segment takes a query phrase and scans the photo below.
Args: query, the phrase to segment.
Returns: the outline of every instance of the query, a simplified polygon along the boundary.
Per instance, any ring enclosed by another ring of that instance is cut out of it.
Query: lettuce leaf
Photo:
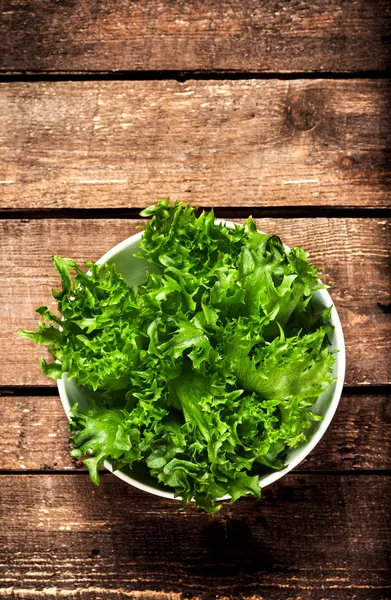
[[[260,497],[259,475],[283,468],[287,450],[307,441],[313,424],[318,418],[310,409],[320,394],[330,385],[334,356],[329,347],[330,306],[316,312],[311,301],[316,290],[323,288],[317,271],[300,247],[287,251],[278,236],[258,233],[251,216],[244,225],[231,229],[215,222],[213,211],[197,216],[194,209],[178,201],[173,205],[166,199],[140,213],[149,218],[137,255],[155,266],[137,290],[129,287],[114,265],[87,264],[89,275],[70,259],[52,257],[63,287],[52,292],[58,304],[58,316],[45,307],[36,309],[42,320],[36,332],[21,331],[24,336],[48,347],[54,362],[41,361],[42,371],[50,377],[75,377],[79,385],[96,392],[88,410],[73,407],[70,427],[73,457],[84,459],[94,483],[99,484],[99,467],[108,459],[114,467],[143,468],[159,483],[172,489],[176,497],[182,497],[182,507],[194,498],[196,506],[214,514],[220,508],[215,499],[228,494],[232,502],[249,493]]]

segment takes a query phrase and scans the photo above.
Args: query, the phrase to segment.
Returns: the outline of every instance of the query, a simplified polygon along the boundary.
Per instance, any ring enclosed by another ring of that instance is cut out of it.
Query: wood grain
[[[391,139],[390,82],[381,80],[359,80],[263,81],[254,79],[242,81],[150,81],[3,83],[0,88],[0,209],[112,208],[143,207],[169,195],[203,206],[285,207],[290,206],[391,207],[391,171],[389,153]]]
[[[25,588],[40,591],[50,588],[61,590],[78,590],[80,597],[106,596],[105,590],[117,591],[120,598],[145,590],[165,593],[180,593],[208,600],[218,597],[240,598],[252,596],[276,599],[287,598],[315,599],[388,598],[390,590],[387,553],[390,549],[389,505],[377,500],[390,494],[390,477],[376,475],[354,476],[288,475],[281,481],[265,489],[261,501],[245,498],[230,506],[225,504],[220,514],[213,518],[190,507],[181,513],[176,502],[151,496],[132,488],[108,474],[103,477],[101,486],[96,488],[82,475],[71,477],[66,475],[0,476],[3,517],[0,535],[2,552],[0,585],[5,588]]]
[[[119,2],[115,0],[82,2],[53,2],[45,0],[38,3],[31,0],[3,0],[0,17],[0,68],[4,71],[20,71],[27,70],[53,72],[64,71],[173,70],[281,72],[302,71],[353,71],[382,70],[389,66],[388,44],[390,39],[390,4],[385,0],[374,2],[367,0],[301,2],[297,0],[288,3],[277,0],[227,0],[217,3],[212,0],[174,0]]]
[[[14,586],[0,589],[0,598],[5,597],[8,599],[20,598],[26,600],[35,600],[51,598],[61,598],[61,600],[100,600],[104,598],[104,600],[117,599],[152,600],[181,600],[183,596],[179,593],[173,593],[157,592],[150,590],[128,592],[122,588],[113,589],[109,590],[92,585],[88,588],[65,589],[56,587],[44,588],[41,590],[34,590]],[[250,600],[263,600],[260,597],[256,598],[252,596]],[[191,596],[186,596],[186,598],[191,600]],[[199,600],[199,598],[193,598],[193,600]],[[356,595],[355,598],[360,598]]]
[[[331,294],[342,320],[347,348],[347,364],[346,385],[379,385],[391,383],[391,362],[389,354],[389,342],[391,330],[390,314],[387,310],[391,293],[391,275],[389,267],[391,251],[389,219],[259,219],[256,224],[261,230],[278,234],[290,246],[300,245],[310,252],[310,258],[325,275],[324,279],[331,287]],[[45,220],[4,220],[0,222],[0,350],[1,362],[0,385],[53,385],[52,380],[46,379],[40,372],[37,362],[40,352],[30,341],[19,338],[16,334],[18,328],[33,329],[37,321],[34,311],[36,307],[49,302],[51,307],[55,307],[50,290],[59,284],[50,260],[51,255],[70,256],[78,261],[95,260],[116,244],[136,232],[136,227],[143,222],[135,220],[88,220],[49,219]]]
[[[327,433],[316,448],[298,468],[300,471],[365,470],[386,470],[390,468],[391,450],[391,397],[384,396],[343,395],[339,408]],[[58,397],[54,396],[33,397],[23,396],[5,396],[0,398],[1,413],[3,417],[0,423],[0,437],[2,441],[0,453],[0,470],[74,470],[79,468],[69,456],[67,443],[69,435],[66,428],[67,420]]]

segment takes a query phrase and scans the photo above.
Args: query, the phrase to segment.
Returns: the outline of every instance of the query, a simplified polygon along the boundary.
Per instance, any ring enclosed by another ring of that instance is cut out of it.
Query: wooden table
[[[391,414],[390,287],[390,85],[388,80],[391,4],[388,0],[319,0],[314,2],[265,0],[149,0],[89,2],[3,0],[0,7],[0,311],[1,461],[0,598],[141,599],[154,600],[196,598],[371,600],[390,598],[390,420]],[[240,220],[252,213],[261,229],[279,234],[287,244],[303,246],[323,272],[341,316],[346,338],[348,366],[343,397],[333,424],[314,452],[291,474],[264,490],[262,501],[242,499],[213,518],[190,508],[180,513],[175,503],[146,495],[105,472],[100,488],[93,488],[84,469],[78,469],[68,456],[66,422],[53,382],[40,375],[37,352],[27,340],[17,339],[16,329],[35,327],[34,308],[50,300],[50,288],[58,284],[49,260],[53,253],[91,261],[137,230],[139,209],[167,195],[216,209],[216,214]]]

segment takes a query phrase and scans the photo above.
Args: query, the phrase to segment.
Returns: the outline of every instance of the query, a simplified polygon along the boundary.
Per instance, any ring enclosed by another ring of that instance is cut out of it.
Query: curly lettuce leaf
[[[242,227],[229,228],[215,222],[213,211],[197,215],[194,209],[178,201],[172,206],[167,198],[140,213],[149,219],[137,255],[153,265],[143,284],[132,290],[113,265],[88,265],[88,274],[72,260],[52,257],[61,281],[61,289],[52,291],[58,305],[58,315],[43,307],[36,309],[42,320],[36,332],[21,332],[26,337],[49,347],[53,362],[40,361],[43,372],[52,377],[75,377],[79,385],[96,392],[94,402],[86,411],[73,406],[71,423],[73,456],[83,459],[95,484],[99,482],[99,467],[108,459],[117,468],[141,464],[158,483],[169,487],[184,505],[194,499],[196,506],[214,514],[221,507],[215,500],[228,494],[233,502],[247,493],[260,496],[259,479],[264,471],[284,469],[287,451],[308,440],[314,422],[319,418],[310,410],[318,397],[330,384],[334,355],[329,349],[330,307],[316,309],[312,300],[315,292],[323,287],[318,272],[300,247],[288,251],[277,236],[258,233],[251,216]]]
[[[130,466],[136,461],[141,460],[141,454],[139,449],[140,441],[140,432],[136,427],[126,431],[124,424],[126,424],[126,411],[98,407],[94,407],[79,412],[77,404],[72,407],[71,414],[72,418],[68,427],[73,434],[70,440],[74,448],[70,453],[72,457],[78,459],[87,456],[83,461],[88,469],[92,482],[98,486],[100,480],[98,470],[105,460],[113,460]]]

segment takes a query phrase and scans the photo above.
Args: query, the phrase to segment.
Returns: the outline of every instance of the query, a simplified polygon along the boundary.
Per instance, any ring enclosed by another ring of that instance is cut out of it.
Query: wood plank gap
[[[264,80],[277,80],[288,81],[302,79],[306,80],[321,79],[343,80],[362,79],[391,79],[391,70],[380,70],[346,71],[337,72],[333,71],[316,71],[306,72],[302,71],[292,72],[240,72],[229,70],[208,71],[192,70],[187,71],[173,70],[149,70],[143,71],[137,70],[115,71],[60,71],[56,72],[46,71],[4,71],[0,70],[0,82],[47,82],[70,81],[149,81],[174,80],[182,83],[191,80],[202,80],[206,81],[217,80],[247,80],[251,79]]]
[[[370,386],[367,387],[363,386],[359,387],[353,386],[343,386],[343,395],[348,396],[354,395],[359,396],[365,396],[372,395],[370,396],[387,395],[391,395],[391,385],[384,385]]]
[[[57,388],[53,385],[48,386],[0,386],[0,396],[10,396],[23,397],[21,396],[38,397],[43,396],[47,397],[58,396]],[[391,396],[391,385],[376,385],[378,386],[369,385],[360,387],[352,386],[344,386],[343,391],[343,395],[348,396],[354,395],[359,396]]]
[[[57,470],[51,469],[26,469],[24,470],[0,469],[0,476],[19,475],[78,475],[88,475],[88,471],[82,468],[79,470],[73,470],[61,469]],[[105,469],[99,469],[100,476],[104,476],[110,472]],[[371,474],[373,472],[369,471]],[[383,474],[387,472],[384,471]]]
[[[25,396],[34,397],[39,397],[43,396],[48,397],[58,396],[57,388],[54,384],[49,386],[0,386],[0,396],[12,396],[21,397]]]
[[[355,470],[332,470],[328,471],[316,470],[307,471],[294,469],[291,473],[295,475],[316,476],[322,475],[323,476],[376,476],[391,477],[391,469],[380,469],[373,470],[369,469]],[[87,470],[80,467],[80,470],[60,469],[26,469],[22,470],[10,469],[0,469],[0,476],[19,475],[81,475],[90,476]],[[110,472],[103,468],[99,468],[99,472],[101,476],[108,475]],[[291,475],[288,472],[286,476]]]
[[[214,211],[217,218],[235,218],[240,219],[247,218],[250,214],[254,218],[276,218],[280,219],[297,218],[380,218],[391,218],[391,206],[387,208],[332,207],[318,206],[296,206],[274,207],[241,207],[215,207]],[[113,208],[91,209],[61,208],[59,209],[7,210],[0,211],[0,220],[15,219],[26,219],[30,220],[51,219],[138,219],[141,208]],[[203,210],[209,211],[210,207],[197,207],[198,214]]]
[[[311,469],[311,471],[307,471],[298,469],[293,469],[291,474],[300,475],[319,476],[320,474],[326,476],[332,476],[336,475],[341,476],[352,476],[350,475],[359,476],[367,475],[376,476],[391,476],[391,469],[365,469],[349,470],[345,469],[341,470],[326,470],[322,471],[315,469]]]

